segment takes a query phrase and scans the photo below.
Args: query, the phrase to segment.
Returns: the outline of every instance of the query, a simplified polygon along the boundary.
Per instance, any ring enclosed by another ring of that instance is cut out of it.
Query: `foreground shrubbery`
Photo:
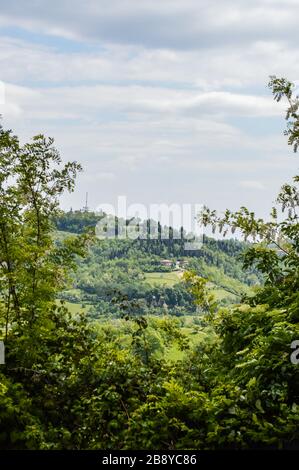
[[[200,345],[197,350],[188,351],[187,359],[173,363],[158,359],[151,353],[146,360],[141,349],[134,350],[130,335],[130,344],[124,347],[107,329],[101,330],[81,319],[72,320],[63,309],[53,311],[43,323],[20,334],[12,329],[7,340],[8,349],[7,364],[1,373],[0,406],[1,430],[1,448],[56,448],[109,448],[114,449],[137,448],[159,449],[250,447],[257,446],[289,446],[299,438],[298,432],[299,408],[298,402],[299,376],[295,366],[290,361],[290,342],[299,336],[299,325],[290,320],[287,311],[243,305],[218,312],[212,320],[219,336],[210,346]],[[172,326],[172,338],[176,327]],[[170,326],[173,320],[166,320]]]

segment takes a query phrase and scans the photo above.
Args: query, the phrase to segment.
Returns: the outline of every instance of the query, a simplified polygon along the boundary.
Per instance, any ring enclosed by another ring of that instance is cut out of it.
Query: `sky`
[[[65,209],[83,207],[87,191],[89,208],[94,209],[105,203],[116,204],[117,196],[126,196],[128,203],[203,204],[220,211],[245,205],[261,216],[266,216],[281,185],[297,173],[298,159],[289,147],[283,134],[286,103],[275,103],[267,86],[269,75],[285,76],[299,85],[299,67],[298,30],[299,0],[243,0],[84,0],[42,0],[0,0],[0,110],[3,127],[12,128],[24,142],[40,132],[53,137],[64,161],[77,160],[83,165],[84,172],[79,176],[75,192],[63,198],[62,205]]]

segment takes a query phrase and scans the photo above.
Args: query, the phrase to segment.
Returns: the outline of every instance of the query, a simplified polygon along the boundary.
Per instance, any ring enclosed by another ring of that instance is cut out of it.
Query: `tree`
[[[253,242],[243,254],[244,267],[255,266],[264,274],[265,284],[253,297],[245,299],[242,305],[220,310],[213,320],[214,327],[219,336],[219,344],[208,361],[214,365],[216,407],[226,398],[233,408],[221,421],[221,437],[218,433],[216,423],[214,439],[229,444],[231,436],[238,447],[256,445],[281,447],[298,446],[299,439],[298,426],[299,376],[298,369],[290,360],[292,346],[299,337],[299,235],[298,213],[299,199],[298,187],[299,177],[295,175],[293,184],[284,184],[276,200],[278,206],[272,209],[270,220],[265,222],[243,206],[238,212],[226,211],[221,217],[215,211],[205,208],[200,216],[203,223],[225,234],[230,230],[234,233],[238,229],[245,238]],[[297,151],[299,140],[299,130],[298,98],[293,96],[293,85],[285,79],[280,79],[273,76],[268,84],[277,102],[285,96],[289,104],[286,116],[288,143]]]
[[[263,299],[275,306],[280,306],[298,301],[299,273],[299,225],[298,221],[299,193],[298,188],[299,176],[295,176],[292,184],[284,184],[277,198],[277,206],[273,207],[268,222],[256,217],[254,213],[243,207],[237,212],[225,211],[224,215],[218,215],[216,211],[205,208],[200,216],[203,225],[211,225],[214,231],[218,229],[226,235],[230,229],[233,234],[236,230],[240,231],[245,240],[249,239],[253,243],[243,254],[244,268],[255,266],[264,274],[265,282],[265,289],[252,301],[259,302]],[[299,116],[297,112],[299,105],[299,99],[292,94],[293,85],[289,81],[272,76],[269,83],[275,99],[279,102],[284,96],[290,104],[286,114],[288,142],[296,153],[299,143]]]
[[[58,211],[59,197],[65,190],[73,191],[76,174],[82,169],[76,162],[66,164],[60,169],[61,159],[53,144],[53,139],[47,139],[41,135],[35,136],[29,144],[21,145],[17,137],[10,132],[0,128],[0,244],[1,308],[4,315],[5,331],[6,339],[8,332],[8,328],[16,324],[20,327],[26,325],[30,326],[47,306],[55,301],[56,293],[64,284],[69,263],[74,255],[70,252],[75,248],[75,244],[69,240],[63,247],[56,247],[51,234],[53,230],[51,219]]]
[[[182,278],[186,285],[187,289],[191,294],[193,298],[193,301],[197,307],[202,309],[206,313],[213,314],[216,309],[216,304],[214,295],[211,292],[207,285],[208,283],[207,279],[205,279],[199,276],[193,271],[184,271]]]
[[[69,349],[72,340],[80,348],[88,340],[83,336],[86,329],[84,322],[72,319],[64,305],[58,305],[56,299],[57,293],[66,283],[70,269],[75,266],[74,259],[77,254],[83,254],[89,237],[85,236],[67,239],[60,245],[54,244],[52,219],[58,211],[59,197],[65,190],[73,191],[75,178],[81,167],[75,162],[61,166],[61,159],[53,144],[53,139],[47,139],[41,135],[35,136],[30,143],[21,145],[17,137],[0,127],[0,327],[3,331],[6,349],[5,365],[1,367],[0,380],[1,397],[0,416],[0,447],[3,440],[5,447],[18,447],[20,441],[31,441],[29,426],[39,426],[42,405],[39,401],[55,395],[55,385],[47,389],[52,377],[57,375],[55,360],[58,354],[65,355],[65,368],[76,361],[77,346]]]
[[[284,219],[273,209],[270,222],[264,222],[245,208],[235,213],[228,211],[222,217],[206,208],[202,215],[204,223],[210,223],[221,231],[240,230],[244,236],[253,240],[244,255],[245,266],[255,265],[264,273],[265,283],[256,295],[228,308],[218,308],[208,289],[207,280],[200,277],[197,272],[187,272],[184,277],[191,298],[205,311],[214,314],[206,316],[210,326],[205,330],[196,327],[193,335],[210,334],[209,341],[194,342],[178,329],[178,324],[169,318],[148,320],[136,314],[136,322],[90,322],[84,315],[72,316],[63,305],[57,304],[56,295],[66,281],[67,273],[73,266],[76,253],[82,253],[89,236],[69,238],[57,245],[53,242],[51,221],[56,214],[59,196],[64,189],[72,189],[79,166],[69,163],[59,171],[60,160],[51,142],[40,135],[23,147],[11,133],[0,130],[0,183],[1,196],[0,219],[1,303],[0,320],[5,330],[7,350],[6,363],[0,370],[0,448],[59,449],[203,449],[299,446],[299,373],[290,357],[299,337],[298,252],[298,193],[296,185],[284,185],[278,199]],[[298,117],[294,108],[289,82],[272,77],[270,83],[276,99],[286,95],[292,109],[287,118],[293,119],[288,128],[290,142],[296,151]],[[127,250],[125,245],[109,247],[103,242],[98,253],[108,252],[111,263],[106,282],[110,289],[118,288],[117,282],[123,278],[127,265],[118,265],[120,254]],[[129,285],[126,292],[116,292],[116,302],[128,320],[139,311],[140,305],[134,304],[136,289]],[[163,356],[164,346],[175,345],[186,352],[183,360],[169,362]],[[153,288],[149,294],[157,299],[170,294],[166,289]],[[120,271],[115,279],[110,275],[116,266]]]

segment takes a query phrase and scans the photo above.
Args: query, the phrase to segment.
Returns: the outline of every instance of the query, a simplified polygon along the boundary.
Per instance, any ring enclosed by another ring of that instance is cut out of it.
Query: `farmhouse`
[[[161,265],[162,265],[166,267],[171,267],[173,265],[173,261],[168,259],[163,259],[160,261]]]

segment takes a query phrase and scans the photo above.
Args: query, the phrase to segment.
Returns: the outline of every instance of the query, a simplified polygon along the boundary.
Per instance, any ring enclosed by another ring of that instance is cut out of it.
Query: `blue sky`
[[[220,210],[247,205],[263,217],[267,213],[281,184],[297,172],[298,160],[287,146],[283,133],[285,104],[275,104],[267,87],[269,74],[285,76],[294,81],[299,81],[298,23],[299,4],[297,0],[224,1],[184,0],[97,0],[76,1],[0,0],[0,80],[5,84],[5,103],[0,105],[4,126],[11,128],[24,139],[41,132],[54,137],[64,160],[76,159],[82,163],[85,172],[79,177],[75,193],[62,199],[63,206],[77,208],[84,205],[85,191],[89,191],[89,206],[94,208],[103,203],[114,203],[118,195],[126,195],[130,203],[203,203]]]

